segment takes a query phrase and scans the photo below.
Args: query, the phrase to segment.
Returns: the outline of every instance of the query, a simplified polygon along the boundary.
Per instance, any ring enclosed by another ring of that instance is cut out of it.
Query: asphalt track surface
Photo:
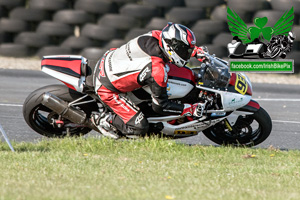
[[[60,84],[60,82],[49,76],[39,71],[17,70],[0,69],[0,123],[11,141],[22,142],[35,142],[46,138],[33,131],[26,123],[23,118],[22,109],[22,105],[27,96],[34,90],[46,85],[55,84]],[[263,108],[270,114],[273,124],[273,129],[269,139],[256,147],[267,148],[271,146],[282,149],[300,149],[300,85],[261,84],[253,84],[253,98],[258,101]],[[207,139],[201,132],[199,135],[192,137],[179,140],[185,144],[216,145]],[[94,136],[98,134],[93,131],[87,136]],[[1,134],[0,138],[4,143],[4,139]]]

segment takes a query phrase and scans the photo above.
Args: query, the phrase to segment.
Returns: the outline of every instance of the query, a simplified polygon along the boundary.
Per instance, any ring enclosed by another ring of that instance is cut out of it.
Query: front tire
[[[42,97],[45,92],[50,92],[64,101],[71,102],[83,96],[82,94],[70,89],[64,85],[50,85],[36,90],[29,95],[26,99],[23,106],[23,115],[26,122],[33,130],[42,135],[48,137],[57,137],[74,136],[78,136],[86,134],[92,130],[86,127],[81,126],[77,126],[73,123],[65,119],[61,119],[65,124],[60,128],[52,125],[51,120],[58,117],[58,114],[41,104],[42,100]],[[79,109],[85,112],[89,119],[91,112],[98,109],[97,102],[85,104],[75,106]],[[66,126],[68,123],[69,127]]]
[[[259,110],[252,115],[248,115],[244,117],[240,115],[235,125],[233,126],[231,131],[229,131],[225,124],[227,122],[223,121],[203,131],[204,135],[212,141],[220,145],[248,146],[254,146],[259,144],[266,140],[270,134],[272,129],[272,122],[270,117],[268,113],[261,107]]]

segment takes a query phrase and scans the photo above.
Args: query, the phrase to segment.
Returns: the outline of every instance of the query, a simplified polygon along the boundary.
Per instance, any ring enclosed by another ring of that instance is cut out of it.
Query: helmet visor
[[[194,49],[194,47],[191,47],[187,45],[183,42],[175,39],[169,40],[167,39],[165,40],[168,45],[170,45],[171,48],[175,51],[177,55],[181,57],[182,59],[187,61],[188,60],[189,60]]]

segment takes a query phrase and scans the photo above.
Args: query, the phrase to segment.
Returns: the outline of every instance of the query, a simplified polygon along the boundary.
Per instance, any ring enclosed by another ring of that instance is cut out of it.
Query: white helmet
[[[161,47],[166,56],[176,65],[179,67],[182,67],[186,65],[189,60],[194,49],[196,43],[196,39],[193,32],[188,28],[182,25],[178,24],[171,23],[169,22],[166,27],[162,30],[161,39]]]

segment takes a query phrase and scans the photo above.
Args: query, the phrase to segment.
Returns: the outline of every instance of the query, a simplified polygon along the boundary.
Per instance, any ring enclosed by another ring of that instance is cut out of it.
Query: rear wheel
[[[252,115],[243,116],[239,116],[234,126],[232,126],[232,130],[228,130],[225,120],[203,131],[204,135],[214,142],[221,145],[247,146],[252,146],[257,145],[261,143],[270,135],[272,128],[272,122],[270,117],[266,111],[262,107]]]
[[[82,94],[70,89],[64,85],[51,85],[36,90],[29,95],[25,101],[23,107],[23,115],[26,122],[33,130],[44,136],[49,137],[57,137],[74,136],[78,136],[83,135],[91,131],[91,129],[71,122],[68,120],[63,118],[59,118],[58,114],[41,104],[43,94],[46,92],[49,92],[55,95],[61,99],[65,101],[70,102],[82,97]],[[96,102],[85,104],[76,106],[76,108],[81,110],[85,112],[88,118],[90,117],[92,111],[99,109]],[[53,120],[56,120],[59,119],[59,123],[55,123],[53,124]]]

